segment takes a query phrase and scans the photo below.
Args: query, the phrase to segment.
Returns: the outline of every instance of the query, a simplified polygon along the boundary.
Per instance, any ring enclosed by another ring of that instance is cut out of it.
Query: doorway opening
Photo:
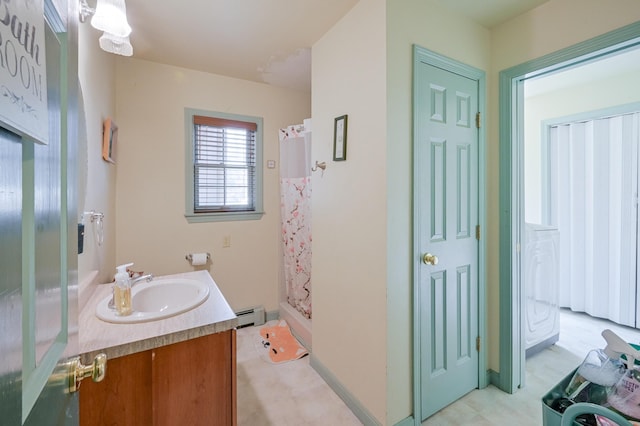
[[[549,181],[544,180],[540,171],[536,179],[527,178],[526,171],[533,169],[541,171],[541,156],[549,154],[540,149],[528,147],[525,143],[528,137],[525,101],[529,83],[541,82],[545,79],[604,59],[618,57],[640,47],[640,39],[637,35],[640,28],[640,23],[636,23],[580,44],[509,69],[500,73],[500,173],[502,177],[500,184],[500,312],[502,320],[500,334],[500,372],[497,385],[509,393],[525,385],[525,366],[527,315],[527,300],[531,295],[525,286],[527,229],[531,238],[531,225],[550,226],[549,208],[544,212],[542,199],[548,196]],[[583,91],[564,100],[573,102],[588,110],[589,93]],[[541,300],[547,312],[554,303],[557,310],[558,301]],[[556,261],[548,271],[555,267],[559,272],[566,266]],[[531,204],[536,205],[536,214],[526,213]],[[602,93],[591,94],[591,100],[602,98]],[[530,312],[542,312],[539,302]],[[542,125],[538,123],[538,136],[535,140],[539,142]],[[547,254],[540,257],[552,261],[555,257]],[[583,82],[593,89],[596,83]],[[538,160],[528,159],[527,154],[534,155]],[[557,114],[555,118],[570,114]],[[545,279],[547,287],[549,279]]]

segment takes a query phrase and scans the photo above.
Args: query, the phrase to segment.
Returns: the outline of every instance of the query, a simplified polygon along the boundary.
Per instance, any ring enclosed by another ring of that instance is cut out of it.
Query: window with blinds
[[[193,213],[239,212],[252,212],[256,210],[256,139],[257,123],[214,117],[193,115]]]
[[[189,223],[253,220],[260,220],[264,214],[263,207],[263,136],[263,118],[257,117],[185,108],[185,217]]]

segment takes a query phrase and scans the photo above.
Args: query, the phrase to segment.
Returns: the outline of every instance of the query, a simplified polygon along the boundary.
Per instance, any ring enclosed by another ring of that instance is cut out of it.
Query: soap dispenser
[[[126,316],[132,314],[131,287],[131,283],[129,274],[126,269],[134,263],[128,263],[117,267],[117,272],[115,276],[115,281],[113,289],[113,297],[117,314],[120,316]]]

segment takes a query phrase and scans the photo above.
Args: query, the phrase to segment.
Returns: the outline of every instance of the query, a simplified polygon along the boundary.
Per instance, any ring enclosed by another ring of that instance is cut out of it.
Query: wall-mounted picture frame
[[[334,123],[334,135],[333,158],[334,161],[345,161],[347,157],[347,124],[348,116],[346,115],[335,118]]]
[[[115,164],[116,160],[116,151],[118,132],[118,128],[114,121],[110,118],[104,119],[103,128],[103,137],[102,156],[105,161]]]

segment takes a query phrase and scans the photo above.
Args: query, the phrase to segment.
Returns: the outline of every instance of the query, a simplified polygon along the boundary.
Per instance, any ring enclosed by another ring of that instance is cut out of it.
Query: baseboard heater
[[[263,325],[265,322],[265,312],[264,307],[260,306],[255,307],[241,310],[235,313],[238,318],[238,328],[254,325],[255,326]]]

